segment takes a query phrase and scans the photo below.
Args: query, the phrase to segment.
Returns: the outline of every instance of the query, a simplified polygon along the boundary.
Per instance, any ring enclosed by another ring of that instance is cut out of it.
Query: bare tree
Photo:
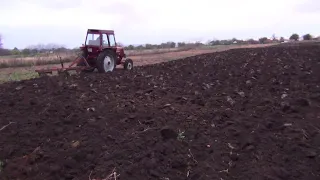
[[[62,45],[51,43],[47,44],[43,44],[31,45],[26,48],[30,49],[45,50],[53,50],[63,48],[65,47]]]
[[[117,42],[117,45],[120,47],[124,47],[124,44],[121,42]]]

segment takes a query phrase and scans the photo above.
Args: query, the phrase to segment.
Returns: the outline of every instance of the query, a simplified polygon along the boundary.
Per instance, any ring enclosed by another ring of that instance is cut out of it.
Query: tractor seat
[[[89,40],[89,44],[87,45],[90,45],[99,46],[100,44],[99,40]]]

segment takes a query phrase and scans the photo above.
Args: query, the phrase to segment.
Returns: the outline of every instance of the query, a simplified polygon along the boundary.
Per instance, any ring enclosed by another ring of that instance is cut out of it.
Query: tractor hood
[[[122,47],[116,47],[116,51],[118,52],[119,51],[123,51],[125,49]]]

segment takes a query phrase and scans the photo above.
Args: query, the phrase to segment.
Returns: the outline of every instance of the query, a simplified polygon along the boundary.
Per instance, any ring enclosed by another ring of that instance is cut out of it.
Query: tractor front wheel
[[[116,65],[115,58],[116,56],[114,51],[110,50],[105,50],[101,52],[97,58],[97,66],[98,72],[103,73],[107,72],[111,72],[115,69]]]
[[[132,59],[126,59],[124,63],[124,69],[127,70],[132,70],[133,68],[133,63]]]

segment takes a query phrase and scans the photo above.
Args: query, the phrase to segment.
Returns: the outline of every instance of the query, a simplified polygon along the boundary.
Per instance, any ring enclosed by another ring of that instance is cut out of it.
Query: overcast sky
[[[88,0],[0,0],[0,33],[3,38],[4,48],[24,48],[30,45],[53,43],[61,44],[69,48],[80,46],[84,41],[86,30],[90,28],[114,29],[117,41],[127,44],[159,43],[169,41],[204,41],[212,39],[230,39],[234,37],[242,39],[253,38],[264,36],[271,37],[272,35],[288,37],[293,33],[320,35],[320,0],[192,0]]]

